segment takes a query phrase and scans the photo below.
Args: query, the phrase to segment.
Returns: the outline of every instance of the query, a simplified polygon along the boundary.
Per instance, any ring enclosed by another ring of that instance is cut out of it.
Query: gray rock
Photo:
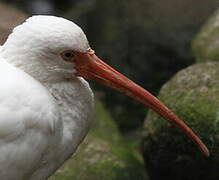
[[[164,85],[159,94],[159,98],[164,102],[183,120],[193,128],[209,148],[211,155],[209,158],[204,157],[193,143],[182,133],[178,129],[167,123],[158,115],[151,111],[149,113],[145,121],[144,130],[143,152],[146,166],[149,174],[152,180],[166,179],[183,180],[193,180],[197,179],[214,180],[219,180],[219,96],[219,63],[208,62],[195,65],[181,71],[168,82]]]
[[[202,28],[194,40],[192,44],[192,51],[197,60],[197,62],[214,61],[219,61],[219,8],[214,14],[207,22]]]

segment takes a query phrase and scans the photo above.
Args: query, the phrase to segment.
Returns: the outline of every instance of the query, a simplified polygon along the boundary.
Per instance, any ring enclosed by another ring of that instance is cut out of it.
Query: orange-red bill
[[[76,56],[74,60],[75,69],[77,70],[76,75],[103,83],[105,85],[115,89],[135,99],[156,112],[171,123],[179,128],[189,137],[193,140],[195,144],[197,144],[201,151],[207,156],[209,156],[209,152],[207,147],[205,145],[200,139],[186,123],[181,120],[168,108],[160,101],[150,93],[130,80],[120,73],[115,70],[111,67],[98,58],[92,51],[85,53],[76,53]]]

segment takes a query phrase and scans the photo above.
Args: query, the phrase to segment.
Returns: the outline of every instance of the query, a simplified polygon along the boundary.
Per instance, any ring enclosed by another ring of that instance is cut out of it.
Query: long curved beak
[[[120,73],[115,70],[100,59],[96,56],[92,50],[88,51],[90,52],[84,53],[77,53],[74,64],[77,71],[76,75],[92,80],[95,80],[101,83],[127,95],[142,103],[149,108],[153,110],[165,119],[176,126],[180,129],[189,137],[193,140],[193,141],[206,156],[209,156],[209,152],[207,147],[205,145],[186,123],[181,120],[167,107],[160,101],[150,93],[130,80]]]

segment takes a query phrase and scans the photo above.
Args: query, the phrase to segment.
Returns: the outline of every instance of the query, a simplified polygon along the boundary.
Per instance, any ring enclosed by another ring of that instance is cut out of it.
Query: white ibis
[[[161,102],[148,92],[118,72],[98,58],[90,47],[86,37],[82,30],[74,23],[63,18],[51,16],[33,16],[20,25],[15,28],[6,41],[0,49],[0,177],[5,180],[44,179],[48,177],[67,159],[74,153],[77,147],[83,139],[88,131],[92,121],[94,101],[92,92],[88,84],[83,78],[94,79],[123,93],[139,101],[156,112],[179,128],[193,140],[199,147],[202,152],[207,156],[209,155],[208,149],[193,131]]]

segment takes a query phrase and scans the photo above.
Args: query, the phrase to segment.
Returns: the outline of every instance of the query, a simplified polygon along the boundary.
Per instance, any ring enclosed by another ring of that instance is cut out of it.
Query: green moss
[[[196,58],[197,60],[197,62],[212,61],[219,61],[219,45],[218,41],[219,37],[219,10],[215,12],[215,13],[203,27],[196,37],[192,43],[192,52]]]
[[[96,101],[96,118],[93,129],[91,127],[90,133],[95,136],[100,137],[101,137],[101,139],[111,142],[115,142],[119,140],[121,140],[121,136],[118,136],[119,132],[117,127],[115,123],[112,119],[109,114],[104,108],[100,101]]]
[[[208,147],[212,155],[208,158],[203,156],[195,145],[182,133],[178,129],[167,123],[163,119],[153,112],[151,110],[146,119],[144,129],[144,156],[146,164],[152,179],[159,179],[162,177],[166,177],[167,179],[184,180],[204,179],[215,180],[219,179],[218,169],[219,171],[219,82],[219,63],[212,63],[203,63],[192,66],[180,72],[166,84],[164,86],[159,94],[159,98],[172,109],[177,115],[194,129]]]
[[[102,105],[99,101],[97,101],[96,108],[97,115],[96,118],[96,122],[91,130],[88,134],[84,141],[80,146],[75,155],[64,164],[49,180],[60,180],[58,179],[67,180],[107,180],[134,180],[132,179],[140,180],[145,178],[144,174],[144,170],[142,160],[138,158],[140,154],[125,143],[123,141],[122,137],[121,137],[115,124],[109,115],[105,110]]]

